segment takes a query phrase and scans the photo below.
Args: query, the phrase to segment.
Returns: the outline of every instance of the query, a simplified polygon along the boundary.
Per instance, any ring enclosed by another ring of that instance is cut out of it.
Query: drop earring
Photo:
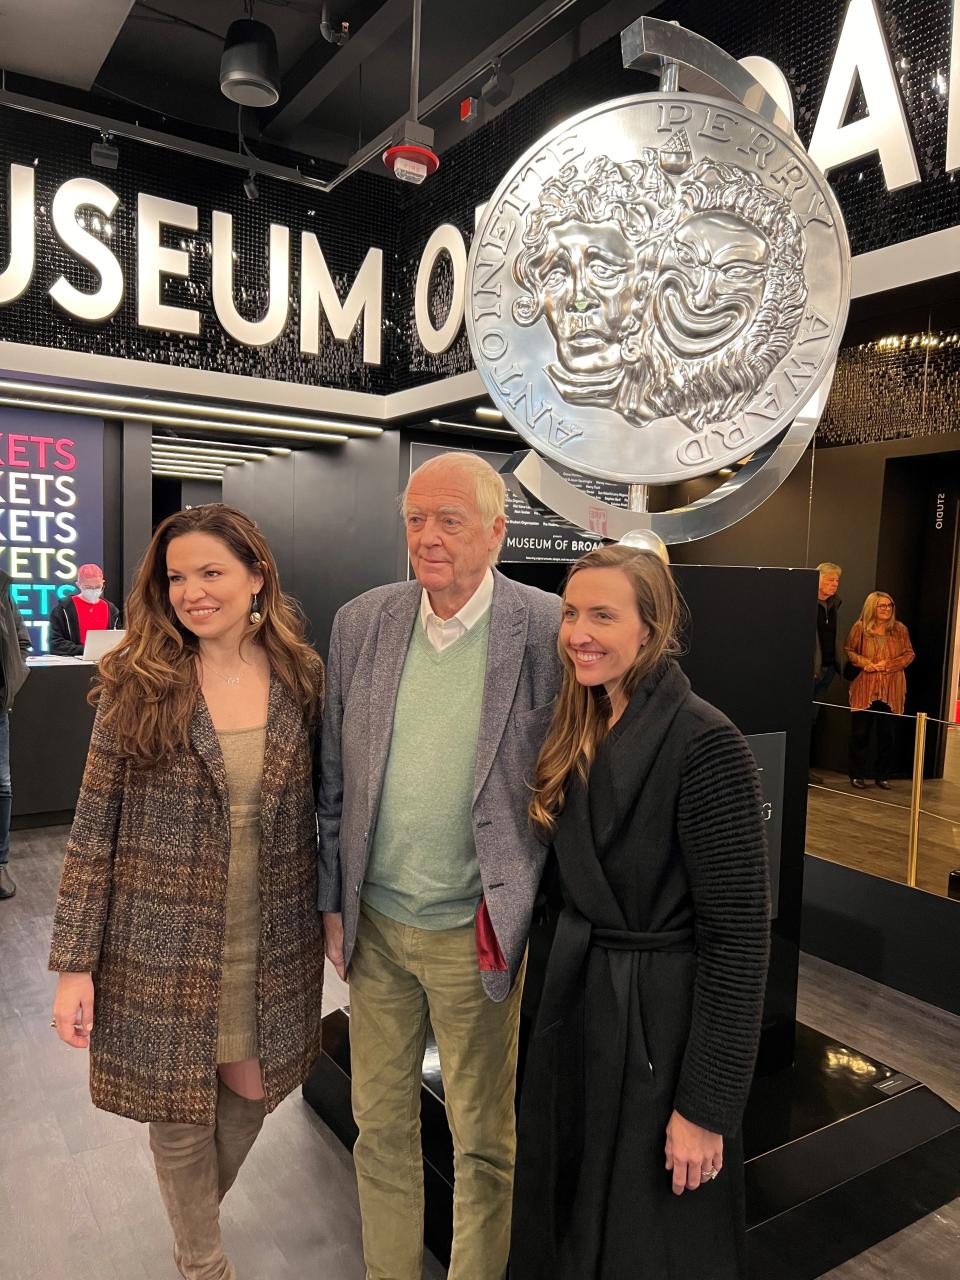
[[[262,616],[259,607],[258,595],[254,594],[252,598],[250,617],[250,623],[255,626],[261,622]]]

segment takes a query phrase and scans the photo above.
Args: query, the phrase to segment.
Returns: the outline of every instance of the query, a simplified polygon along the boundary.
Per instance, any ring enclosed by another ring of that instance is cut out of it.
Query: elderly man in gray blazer
[[[455,1156],[454,1225],[450,1280],[501,1280],[508,1257],[515,1141],[514,1104],[519,1010],[529,923],[546,853],[527,822],[528,790],[559,686],[559,598],[511,581],[493,569],[505,528],[503,480],[487,463],[471,453],[436,456],[412,474],[402,506],[415,581],[376,588],[341,608],[334,623],[328,660],[320,800],[320,899],[328,957],[349,981],[353,1110],[359,1131],[355,1152],[368,1280],[420,1280],[423,1243],[423,1177],[419,1121],[421,1076],[428,1020],[436,1037]]]

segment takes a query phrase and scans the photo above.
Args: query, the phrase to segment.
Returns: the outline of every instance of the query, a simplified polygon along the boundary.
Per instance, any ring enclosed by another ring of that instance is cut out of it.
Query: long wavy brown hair
[[[252,520],[241,511],[222,504],[210,504],[175,513],[159,525],[139,565],[135,582],[125,604],[126,635],[123,643],[103,656],[90,702],[102,701],[101,722],[110,736],[117,754],[142,767],[154,767],[187,747],[189,726],[200,692],[197,637],[180,623],[170,602],[166,558],[170,541],[193,532],[216,536],[252,572],[261,575],[264,583],[258,595],[261,621],[251,625],[245,641],[263,645],[272,670],[303,710],[308,724],[318,718],[323,694],[323,663],[306,639],[304,618],[298,603],[281,591],[276,562],[270,548]]]
[[[564,670],[562,684],[552,722],[538,758],[529,815],[532,825],[546,836],[552,834],[572,777],[577,773],[585,782],[600,743],[609,730],[611,703],[604,686],[588,687],[577,682],[575,666],[558,636],[558,648]],[[570,567],[563,591],[576,574],[586,569],[613,568],[623,571],[632,583],[640,616],[649,629],[650,636],[621,680],[621,689],[627,700],[663,657],[680,654],[678,632],[685,610],[668,565],[653,553],[614,544],[585,554]]]

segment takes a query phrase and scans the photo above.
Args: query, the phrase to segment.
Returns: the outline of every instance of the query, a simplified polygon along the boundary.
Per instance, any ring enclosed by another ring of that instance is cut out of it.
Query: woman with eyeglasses
[[[888,790],[895,740],[895,722],[890,714],[903,715],[906,693],[905,669],[915,658],[907,627],[896,620],[895,603],[889,594],[876,591],[867,595],[860,617],[849,633],[845,645],[848,664],[858,669],[848,688],[849,703],[853,713],[849,754],[850,783],[857,789],[866,789],[871,776],[879,789]]]

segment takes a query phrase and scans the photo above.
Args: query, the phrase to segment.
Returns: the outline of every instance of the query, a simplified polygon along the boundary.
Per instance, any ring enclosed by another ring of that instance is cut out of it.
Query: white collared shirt
[[[493,573],[489,568],[480,584],[472,596],[454,616],[447,620],[440,619],[433,611],[427,590],[422,590],[420,613],[420,620],[429,641],[437,652],[441,652],[465,634],[482,619],[491,606],[494,587]]]

